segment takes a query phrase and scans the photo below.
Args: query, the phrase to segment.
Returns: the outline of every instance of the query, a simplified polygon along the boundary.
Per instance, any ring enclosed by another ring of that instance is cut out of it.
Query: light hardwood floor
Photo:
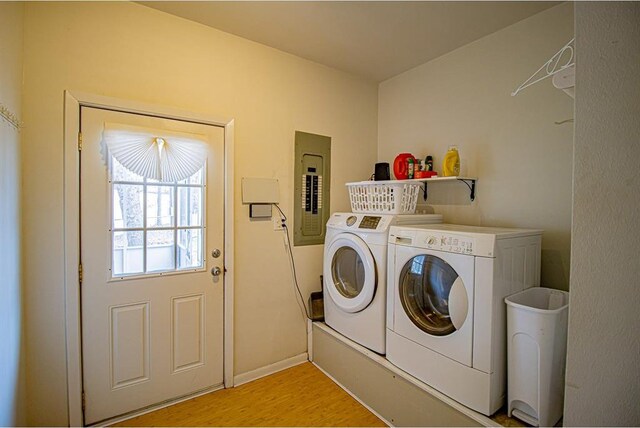
[[[311,363],[305,363],[294,367],[237,387],[218,391],[205,395],[116,424],[115,426],[329,426],[333,427],[344,426],[358,427],[365,426],[386,427],[383,422],[344,391]]]

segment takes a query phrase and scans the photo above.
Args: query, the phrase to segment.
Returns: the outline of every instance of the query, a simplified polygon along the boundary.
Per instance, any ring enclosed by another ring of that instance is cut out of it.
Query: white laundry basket
[[[421,183],[414,183],[398,181],[366,181],[362,182],[346,183],[349,193],[352,211],[354,213],[389,214],[412,214],[415,212]]]
[[[540,287],[534,287],[505,298],[507,306],[508,395],[508,414],[535,426],[554,426],[562,416],[563,408],[569,293],[558,290]]]

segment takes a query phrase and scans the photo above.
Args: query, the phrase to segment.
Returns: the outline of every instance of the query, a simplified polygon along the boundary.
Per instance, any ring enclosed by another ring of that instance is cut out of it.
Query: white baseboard
[[[283,370],[290,368],[308,361],[308,352],[303,353],[266,366],[237,375],[234,378],[234,386],[238,386]]]

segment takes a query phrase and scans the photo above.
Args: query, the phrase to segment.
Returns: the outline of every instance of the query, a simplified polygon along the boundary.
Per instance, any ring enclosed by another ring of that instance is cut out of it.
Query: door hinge
[[[83,390],[82,395],[82,400],[81,407],[82,405],[82,410],[84,413],[86,406],[86,402],[85,393]]]
[[[81,151],[82,149],[82,134],[80,131],[78,134],[78,151]]]
[[[83,269],[82,264],[79,264],[78,267],[78,273],[79,283],[82,284],[83,278]]]

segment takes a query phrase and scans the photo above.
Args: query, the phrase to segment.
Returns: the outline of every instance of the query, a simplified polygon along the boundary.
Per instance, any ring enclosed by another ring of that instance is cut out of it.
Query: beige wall
[[[23,425],[21,414],[22,374],[23,356],[21,351],[22,323],[20,269],[20,171],[19,150],[20,134],[6,121],[0,118],[0,341],[2,350],[0,352],[0,426]],[[0,104],[21,119],[23,16],[23,5],[18,3],[8,3],[0,2]]]
[[[235,203],[236,217],[235,372],[242,373],[306,352],[306,324],[296,301],[281,232],[274,232],[271,222],[249,222],[247,207],[240,204],[240,177],[276,177],[280,183],[282,208],[292,218],[294,135],[295,129],[332,136],[332,210],[347,210],[349,201],[343,183],[368,176],[376,157],[377,87],[353,77],[267,47],[135,4],[116,3],[30,3],[26,5],[25,50],[24,141],[23,154],[24,252],[28,343],[28,377],[29,423],[37,425],[67,424],[63,263],[63,168],[62,157],[63,91],[67,89],[156,104],[236,119]],[[323,246],[296,248],[294,252],[304,295],[319,288]]]
[[[573,99],[553,87],[550,80],[540,82],[512,98],[509,94],[573,37],[573,4],[562,4],[492,34],[382,83],[379,92],[379,137],[378,160],[392,163],[398,152],[409,152],[423,158],[428,154],[433,155],[435,169],[441,173],[443,156],[449,145],[457,145],[461,153],[461,174],[478,177],[476,201],[470,204],[469,193],[464,183],[430,184],[428,203],[449,223],[538,228],[543,228],[542,285],[564,289],[568,288],[569,272],[571,212],[572,124],[554,125],[554,121],[562,121],[573,117]]]
[[[640,310],[640,264],[638,257],[640,199],[638,195],[640,176],[638,165],[640,155],[640,4],[633,2],[580,3],[576,4],[577,73],[576,78],[576,118],[571,285],[564,422],[565,426],[640,426]]]

